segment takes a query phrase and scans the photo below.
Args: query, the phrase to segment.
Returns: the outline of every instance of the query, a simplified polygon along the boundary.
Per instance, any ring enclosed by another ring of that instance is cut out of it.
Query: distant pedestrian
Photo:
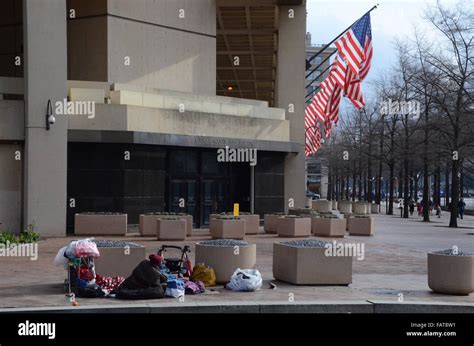
[[[400,208],[400,217],[403,217],[403,210],[404,206],[402,200],[403,199],[400,199],[398,205],[399,210]]]
[[[422,203],[417,203],[417,208],[418,216],[422,216],[423,214],[423,207]]]
[[[414,212],[415,208],[415,202],[412,198],[410,201],[409,208],[411,217],[412,216]]]
[[[433,213],[433,202],[430,198],[429,202],[429,206],[430,214],[432,217]]]
[[[436,204],[435,208],[436,212],[436,214],[438,217],[439,219],[441,216],[441,208],[439,204]]]
[[[465,211],[465,207],[466,205],[463,199],[462,197],[458,203],[458,208],[459,216],[462,220],[463,218],[463,216]]]

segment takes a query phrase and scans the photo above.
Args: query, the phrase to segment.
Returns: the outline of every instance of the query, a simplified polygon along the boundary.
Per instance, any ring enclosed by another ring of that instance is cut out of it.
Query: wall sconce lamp
[[[47,104],[46,121],[46,130],[50,130],[50,126],[54,124],[56,120],[55,116],[53,114],[51,100],[49,99]]]

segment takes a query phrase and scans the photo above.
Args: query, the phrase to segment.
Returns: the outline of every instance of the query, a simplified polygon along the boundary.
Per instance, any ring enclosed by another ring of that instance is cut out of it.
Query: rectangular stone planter
[[[348,214],[352,213],[352,203],[348,201],[340,201],[338,204],[338,210],[343,214]]]
[[[367,203],[363,202],[357,202],[353,204],[353,212],[359,214],[367,214]]]
[[[141,236],[156,236],[156,222],[157,218],[161,215],[152,215],[140,214],[139,221],[139,232]]]
[[[275,279],[297,285],[347,285],[352,283],[352,257],[346,256],[326,256],[325,253],[326,248],[322,247],[299,247],[287,245],[280,243],[273,243],[273,275]]]
[[[213,239],[237,239],[241,240],[245,237],[246,227],[246,221],[242,219],[226,219],[212,218],[210,221],[210,233]]]
[[[375,219],[371,217],[364,218],[351,217],[347,219],[347,229],[350,235],[371,236],[375,233]]]
[[[474,292],[474,255],[450,255],[439,253],[428,253],[428,286],[434,291],[438,293],[456,295],[468,295]]]
[[[177,217],[178,217],[185,220],[186,222],[186,236],[192,236],[193,228],[193,216],[191,215],[177,215]]]
[[[258,233],[260,224],[260,216],[255,214],[243,214],[239,216],[240,218],[241,219],[246,221],[245,230],[246,234],[250,235],[254,235]]]
[[[75,214],[75,227],[74,231],[75,235],[104,235],[125,236],[127,232],[127,214]]]
[[[172,220],[158,217],[156,221],[156,234],[158,240],[167,241],[181,241],[185,240],[186,236],[186,231],[187,221],[183,219],[176,220]]]
[[[117,276],[128,277],[139,263],[145,259],[146,257],[145,247],[142,246],[138,247],[131,247],[127,248],[123,247],[107,248],[98,247],[101,256],[94,260],[95,266],[96,274],[113,277]]]
[[[312,209],[321,212],[330,212],[332,209],[332,202],[327,200],[321,199],[319,200],[314,200],[312,203]]]
[[[264,229],[265,233],[273,234],[277,233],[275,227],[275,221],[277,218],[281,216],[282,215],[266,214],[264,216]]]
[[[309,237],[311,234],[311,220],[309,217],[291,218],[280,217],[276,219],[275,218],[274,223],[276,231],[279,237]]]
[[[334,218],[311,218],[311,228],[312,234],[316,236],[327,237],[332,237],[336,238],[345,236],[346,228],[346,219]]]
[[[157,226],[156,222],[157,218],[165,216],[158,214],[140,214],[139,225],[139,232],[141,236],[156,236],[157,232]],[[192,231],[193,219],[192,215],[176,215],[176,217],[186,220],[186,236],[192,236]],[[174,215],[169,215],[172,216]]]
[[[371,204],[371,214],[379,214],[379,205],[377,204]]]

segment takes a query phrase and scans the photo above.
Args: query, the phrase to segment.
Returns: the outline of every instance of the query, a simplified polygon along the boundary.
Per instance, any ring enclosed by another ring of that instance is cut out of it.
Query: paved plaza
[[[363,242],[365,246],[365,258],[360,261],[354,258],[353,265],[353,283],[348,286],[296,286],[275,281],[277,289],[270,289],[269,284],[272,280],[272,244],[283,239],[264,233],[246,237],[247,241],[257,243],[257,269],[261,271],[264,281],[262,289],[251,293],[232,292],[218,286],[201,295],[185,297],[184,301],[168,298],[159,300],[126,302],[113,299],[78,299],[80,307],[72,307],[65,295],[63,284],[67,272],[60,267],[54,267],[53,261],[58,249],[77,237],[50,238],[39,242],[39,256],[37,261],[32,261],[28,258],[10,257],[0,258],[0,309],[53,307],[57,308],[82,309],[89,307],[114,308],[147,309],[154,307],[159,309],[192,307],[227,306],[237,309],[245,307],[244,311],[253,311],[251,307],[266,306],[313,306],[313,311],[325,311],[324,307],[330,306],[329,312],[369,312],[377,302],[386,304],[397,311],[423,312],[423,306],[433,304],[449,308],[454,306],[464,311],[474,311],[474,295],[464,296],[452,296],[433,293],[427,285],[427,252],[447,249],[455,245],[465,252],[474,252],[474,216],[466,216],[464,220],[460,220],[458,229],[447,228],[449,214],[445,213],[441,219],[433,217],[431,223],[423,223],[418,216],[403,220],[398,216],[376,215],[376,234],[372,237],[345,236],[343,242]],[[163,242],[159,242],[150,237],[144,238],[134,233],[128,237],[114,239],[130,241],[144,245],[148,254],[154,253]],[[192,246],[191,260],[194,260],[194,243],[210,238],[207,230],[195,230],[195,235],[184,242],[167,242],[176,245],[188,244]],[[403,293],[403,303],[399,302],[399,293]]]

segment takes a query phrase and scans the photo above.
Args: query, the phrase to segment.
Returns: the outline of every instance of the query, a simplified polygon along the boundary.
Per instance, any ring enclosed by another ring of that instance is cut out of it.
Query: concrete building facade
[[[4,0],[0,6],[0,74],[0,165],[5,168],[0,171],[0,230],[18,231],[33,223],[39,233],[46,235],[73,233],[74,215],[79,212],[126,212],[130,223],[137,223],[139,213],[158,211],[179,211],[192,213],[196,227],[206,227],[211,212],[230,211],[233,203],[239,203],[242,211],[253,211],[260,214],[304,205],[304,118],[305,30],[306,14],[304,1],[264,0],[257,5],[249,0],[68,0]],[[257,164],[253,167],[249,162],[217,161],[217,149],[225,148],[257,151]]]

